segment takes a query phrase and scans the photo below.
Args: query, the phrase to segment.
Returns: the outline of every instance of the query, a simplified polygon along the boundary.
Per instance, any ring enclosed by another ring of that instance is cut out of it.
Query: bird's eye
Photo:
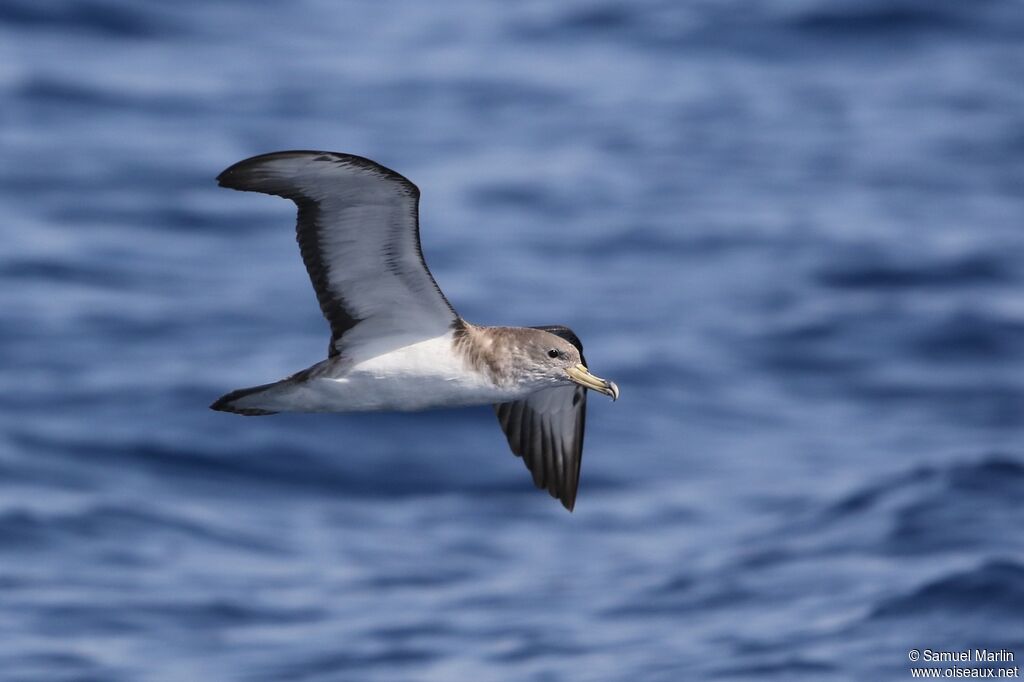
[[[551,358],[556,358],[560,356],[561,354],[558,350],[554,349],[552,349],[547,352],[547,355]]]

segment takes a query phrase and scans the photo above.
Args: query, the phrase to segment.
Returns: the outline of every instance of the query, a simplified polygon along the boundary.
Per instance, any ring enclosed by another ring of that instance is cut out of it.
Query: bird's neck
[[[460,318],[453,323],[453,348],[456,353],[462,355],[468,367],[484,375],[497,384],[507,385],[515,382],[518,378],[515,368],[520,346],[519,339],[520,332],[527,331],[512,327],[497,327],[474,325]]]

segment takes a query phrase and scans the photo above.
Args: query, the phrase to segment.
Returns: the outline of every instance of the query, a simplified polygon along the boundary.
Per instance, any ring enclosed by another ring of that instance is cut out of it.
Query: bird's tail
[[[210,409],[240,414],[246,416],[263,416],[276,414],[276,411],[265,409],[259,406],[261,394],[265,394],[268,390],[278,387],[281,381],[262,385],[234,390],[222,396],[210,405]]]

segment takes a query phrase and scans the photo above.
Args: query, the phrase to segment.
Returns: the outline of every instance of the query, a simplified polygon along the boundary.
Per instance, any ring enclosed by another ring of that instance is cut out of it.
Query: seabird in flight
[[[211,409],[246,415],[268,415],[280,412],[400,411],[492,404],[513,452],[524,460],[536,484],[572,510],[577,496],[588,388],[618,399],[618,386],[588,372],[579,339],[567,326],[517,327],[478,326],[462,320],[440,290],[423,259],[419,237],[418,188],[405,177],[366,158],[333,152],[288,151],[260,155],[234,164],[217,177],[220,187],[277,195],[292,200],[298,206],[297,241],[323,313],[332,329],[327,358],[278,382],[232,391],[213,402]]]

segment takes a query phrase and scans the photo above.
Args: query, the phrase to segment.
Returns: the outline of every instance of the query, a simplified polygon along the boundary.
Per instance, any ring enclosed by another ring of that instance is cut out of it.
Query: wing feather
[[[586,389],[574,386],[561,386],[541,390],[520,401],[495,405],[497,417],[507,436],[510,448],[514,454],[521,457],[531,472],[535,486],[546,490],[569,510],[573,510],[578,486],[583,442],[586,402]]]
[[[412,335],[423,338],[443,333],[458,316],[438,287],[423,258],[419,235],[418,208],[419,190],[412,182],[395,172],[363,157],[330,152],[288,151],[261,155],[236,163],[218,176],[220,186],[275,195],[292,200],[298,206],[297,239],[302,257],[322,311],[332,330],[331,356],[360,340]]]

